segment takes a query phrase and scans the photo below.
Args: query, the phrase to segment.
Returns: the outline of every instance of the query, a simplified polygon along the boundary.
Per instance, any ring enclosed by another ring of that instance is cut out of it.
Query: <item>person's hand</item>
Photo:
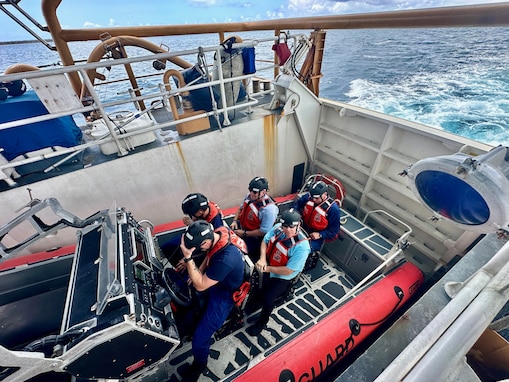
[[[187,215],[185,215],[182,220],[185,225],[188,226],[192,224],[193,222],[192,218]]]
[[[309,233],[311,234],[309,235],[312,240],[317,240],[321,238],[321,236],[319,232],[311,232],[313,233]]]
[[[238,227],[238,223],[235,219],[230,225],[230,228],[233,230],[238,230],[239,226]]]
[[[260,260],[258,260],[255,265],[256,269],[261,272],[265,272],[267,265],[267,263]]]
[[[182,258],[181,262],[184,262],[184,267],[185,265],[184,259],[187,259],[191,257],[195,249],[195,247],[190,248],[190,249],[185,246],[184,241],[184,235],[182,235],[181,239],[180,248],[182,252],[183,256],[183,260]]]
[[[186,269],[186,262],[185,264],[184,259],[181,259],[176,266],[175,269],[178,272],[184,272]]]

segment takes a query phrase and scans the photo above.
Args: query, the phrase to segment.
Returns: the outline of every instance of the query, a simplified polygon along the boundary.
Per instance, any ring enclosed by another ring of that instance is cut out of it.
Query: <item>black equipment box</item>
[[[143,228],[124,210],[112,207],[109,211],[105,211],[103,220],[85,228],[79,234],[77,247],[72,269],[60,335],[68,335],[72,339],[63,350],[64,369],[74,376],[87,379],[122,379],[134,376],[147,368],[152,367],[167,359],[180,343],[170,306],[168,301],[159,297],[165,293],[156,281],[150,260],[155,257],[154,243],[149,228]]]

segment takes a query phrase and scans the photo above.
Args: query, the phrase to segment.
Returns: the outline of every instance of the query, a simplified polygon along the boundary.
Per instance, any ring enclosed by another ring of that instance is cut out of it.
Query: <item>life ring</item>
[[[6,93],[11,96],[15,97],[23,95],[27,89],[25,82],[22,79],[12,81],[0,83],[0,86],[3,90],[0,96],[1,101],[7,98],[5,94]],[[4,71],[4,74],[9,74],[40,70],[38,67],[32,65],[26,64],[22,64],[18,63],[10,66]]]
[[[134,46],[146,49],[155,54],[168,52],[165,49],[147,40],[132,36],[119,36],[115,37],[112,37],[100,43],[93,49],[88,58],[87,63],[99,62],[103,57],[105,53],[105,46],[114,47]],[[192,64],[178,57],[172,57],[167,60],[178,66],[185,68],[189,68],[193,66]],[[87,70],[87,75],[93,85],[96,78],[100,78],[102,76],[94,69]],[[81,91],[81,99],[86,99],[89,95],[85,84],[83,84]],[[135,78],[131,78],[131,82],[134,88],[138,88]],[[117,58],[126,58],[121,56],[121,51],[117,51]]]
[[[7,68],[4,72],[5,75],[9,74],[25,72],[32,71],[41,70],[38,67],[28,64],[17,63],[12,65]]]

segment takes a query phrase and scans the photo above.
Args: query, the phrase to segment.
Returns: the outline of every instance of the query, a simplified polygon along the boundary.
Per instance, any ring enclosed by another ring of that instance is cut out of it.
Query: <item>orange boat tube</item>
[[[403,305],[419,288],[423,282],[423,274],[416,266],[410,263],[404,263],[383,278],[354,298],[286,344],[234,380],[238,382],[246,381],[283,381],[306,382],[312,381],[322,375],[336,364],[354,348],[374,332],[380,325]]]

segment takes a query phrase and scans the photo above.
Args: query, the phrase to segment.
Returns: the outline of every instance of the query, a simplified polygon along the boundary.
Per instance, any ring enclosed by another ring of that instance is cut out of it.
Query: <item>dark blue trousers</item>
[[[258,324],[262,326],[266,325],[268,322],[273,309],[275,305],[275,301],[286,293],[291,284],[292,280],[281,279],[281,278],[270,277],[268,273],[265,273],[264,276],[262,290],[262,309]]]
[[[210,351],[210,344],[212,335],[219,329],[221,328],[233,307],[234,303],[232,298],[232,294],[222,290],[211,290],[209,296],[206,309],[198,324],[192,339],[192,350],[195,361],[204,364],[208,363],[207,362]]]

